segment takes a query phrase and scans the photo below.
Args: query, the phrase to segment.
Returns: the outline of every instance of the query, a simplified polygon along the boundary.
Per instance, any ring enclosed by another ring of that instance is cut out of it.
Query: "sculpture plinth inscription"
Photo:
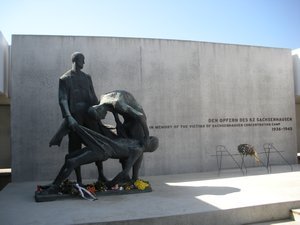
[[[293,121],[292,117],[286,116],[288,117],[245,117],[233,118],[235,117],[227,118],[208,118],[205,123],[200,123],[182,124],[176,123],[164,125],[150,125],[148,129],[162,129],[166,130],[171,129],[206,129],[229,128],[240,128],[269,127],[273,131],[293,131]]]

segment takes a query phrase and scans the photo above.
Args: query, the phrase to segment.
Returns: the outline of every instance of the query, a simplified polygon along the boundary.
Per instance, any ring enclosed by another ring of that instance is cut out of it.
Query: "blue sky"
[[[300,47],[300,0],[180,0],[74,0],[0,0],[0,30],[10,44],[12,34],[72,35],[89,36],[107,36],[153,38],[186,40],[263,46],[295,49]]]

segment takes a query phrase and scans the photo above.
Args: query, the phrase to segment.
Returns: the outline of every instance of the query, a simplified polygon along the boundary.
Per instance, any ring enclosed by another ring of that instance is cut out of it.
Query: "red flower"
[[[92,193],[95,194],[96,193],[96,189],[94,185],[89,185],[91,186],[87,186],[87,190]]]

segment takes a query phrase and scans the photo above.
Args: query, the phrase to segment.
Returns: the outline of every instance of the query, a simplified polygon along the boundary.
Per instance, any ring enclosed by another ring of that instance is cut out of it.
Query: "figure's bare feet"
[[[106,183],[105,181],[105,186],[109,189],[111,189],[115,184],[115,183],[111,181],[107,181]]]
[[[53,184],[51,185],[47,188],[42,190],[39,194],[44,195],[58,194],[59,192],[59,186]]]

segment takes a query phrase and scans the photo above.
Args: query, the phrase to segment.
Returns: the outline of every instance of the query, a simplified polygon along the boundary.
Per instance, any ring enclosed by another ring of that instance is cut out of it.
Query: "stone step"
[[[299,224],[299,221],[291,221],[291,209],[300,209],[300,191],[298,187],[300,183],[300,171],[280,172],[279,167],[274,166],[271,170],[279,173],[267,174],[263,169],[261,173],[253,173],[251,169],[246,177],[241,175],[239,169],[232,171],[225,171],[218,175],[217,171],[204,173],[166,175],[142,177],[151,183],[153,191],[145,194],[110,196],[99,197],[97,201],[89,202],[80,198],[68,199],[51,202],[35,203],[33,197],[37,184],[42,185],[49,184],[50,181],[18,182],[9,183],[0,193],[0,212],[1,224],[20,224],[24,225],[41,224],[106,224],[114,225],[127,224],[136,224],[143,225],[156,224],[173,225],[177,224],[192,225],[198,224],[215,225],[223,225],[260,224]],[[22,216],[16,216],[16,212],[22,212]],[[87,180],[83,183],[92,183],[92,180]]]
[[[299,221],[285,220],[281,220],[277,221],[272,221],[260,223],[250,224],[247,225],[300,225],[300,222]]]
[[[9,183],[11,182],[11,169],[9,168],[5,168],[7,169],[0,169],[0,191]]]
[[[250,225],[294,225],[298,224],[300,225],[300,209],[292,209],[291,212],[291,219],[283,220],[272,221],[259,223],[249,224]]]
[[[276,221],[260,224],[261,225],[300,225],[300,222],[299,221],[295,221],[290,220],[286,221]]]
[[[291,212],[291,216],[294,221],[296,221],[300,222],[300,209],[292,209]]]

